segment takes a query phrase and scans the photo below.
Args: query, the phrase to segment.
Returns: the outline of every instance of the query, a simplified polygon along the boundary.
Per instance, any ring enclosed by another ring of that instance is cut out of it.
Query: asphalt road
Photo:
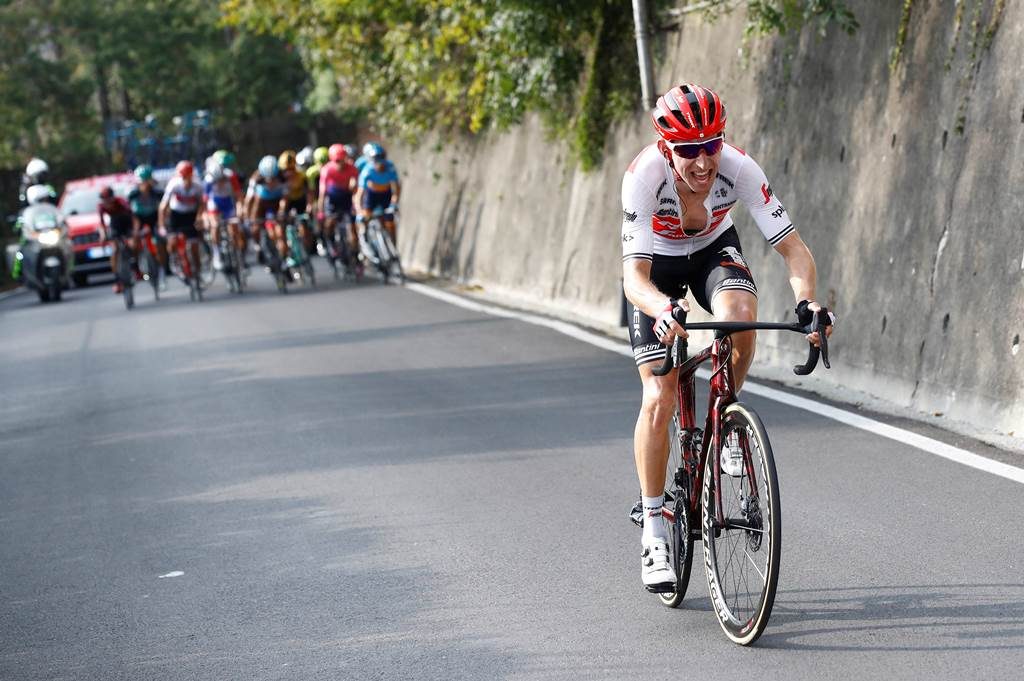
[[[667,610],[639,587],[639,532],[625,517],[637,489],[630,449],[640,387],[630,360],[539,327],[464,310],[401,288],[368,283],[279,296],[261,273],[254,289],[239,299],[217,287],[203,304],[192,304],[177,283],[157,306],[142,286],[131,314],[106,286],[74,291],[60,304],[44,306],[25,294],[0,303],[0,679],[634,679],[701,678],[1014,679],[1024,667],[1024,524],[1021,485],[761,398],[748,398],[769,428],[781,474],[784,549],[779,590],[771,625],[754,648],[729,644],[714,619],[698,564],[683,609]]]

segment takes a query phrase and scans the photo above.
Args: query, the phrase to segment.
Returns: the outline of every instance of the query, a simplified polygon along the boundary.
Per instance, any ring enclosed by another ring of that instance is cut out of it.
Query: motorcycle
[[[74,262],[72,246],[67,234],[67,228],[60,210],[51,204],[43,203],[25,207],[15,227],[21,234],[21,245],[15,257],[21,261],[21,276],[25,285],[38,293],[41,302],[60,301],[63,290],[69,287]]]

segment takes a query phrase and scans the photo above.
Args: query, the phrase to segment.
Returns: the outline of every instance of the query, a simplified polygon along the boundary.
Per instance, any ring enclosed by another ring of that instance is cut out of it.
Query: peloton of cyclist
[[[138,253],[137,231],[132,210],[128,202],[123,198],[116,196],[111,186],[106,186],[99,193],[100,202],[97,208],[98,216],[106,231],[106,239],[111,240],[124,239],[128,250],[132,253]],[[110,263],[112,272],[118,273],[119,258],[118,250],[114,249],[111,255]],[[119,278],[113,286],[114,292],[120,294],[123,290],[123,283]],[[136,268],[135,273],[138,278],[142,278]]]
[[[400,185],[397,171],[393,163],[387,159],[386,152],[380,144],[371,143],[366,146],[370,147],[368,159],[359,174],[357,200],[361,210],[360,216],[364,221],[370,218],[376,208],[385,211],[381,222],[390,233],[393,241],[397,246],[397,235],[394,214],[397,209],[400,193]],[[364,147],[364,154],[368,150]]]
[[[132,210],[135,232],[137,236],[141,236],[148,232],[151,236],[157,248],[157,259],[161,267],[168,274],[166,240],[159,232],[158,227],[159,208],[162,196],[157,190],[153,177],[152,168],[146,164],[142,164],[135,169],[134,173],[139,182],[128,194],[128,202]]]
[[[317,212],[324,217],[325,242],[333,248],[333,235],[335,226],[340,219],[344,225],[346,217],[351,217],[353,202],[353,194],[357,186],[358,174],[354,166],[350,161],[343,145],[334,143],[328,150],[329,161],[320,172],[319,183],[319,195]],[[354,224],[349,219],[349,230],[345,237],[350,244],[352,254],[357,252],[357,237],[354,230]],[[336,257],[337,253],[331,253],[331,257]]]
[[[661,378],[653,375],[654,362],[661,362],[675,337],[688,335],[670,314],[677,305],[689,309],[683,298],[689,289],[699,305],[720,321],[755,321],[757,314],[756,287],[729,212],[739,202],[746,206],[763,236],[784,259],[801,321],[816,309],[816,271],[813,257],[795,229],[759,165],[743,151],[724,142],[726,111],[717,93],[695,84],[682,84],[660,97],[652,114],[658,140],[643,149],[626,170],[622,186],[623,285],[630,307],[632,348],[644,391],[634,436],[635,459],[643,502],[642,583],[655,592],[675,583],[676,577],[667,549],[668,528],[662,516],[668,449],[668,429],[673,414],[678,368]],[[731,363],[738,392],[755,354],[755,332],[732,334],[734,347]],[[817,333],[807,338],[817,344]]]
[[[167,184],[159,211],[159,225],[161,231],[166,231],[168,235],[168,249],[170,254],[177,253],[178,239],[186,239],[193,267],[200,263],[199,244],[199,232],[197,226],[197,220],[201,219],[204,211],[203,188],[194,178],[194,167],[190,161],[180,161],[176,167],[176,174]]]

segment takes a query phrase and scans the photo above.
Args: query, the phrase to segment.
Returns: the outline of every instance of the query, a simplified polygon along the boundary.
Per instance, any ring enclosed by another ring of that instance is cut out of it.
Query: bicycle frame
[[[683,465],[687,474],[688,507],[692,520],[698,515],[706,461],[711,452],[721,451],[721,417],[728,405],[736,401],[731,363],[732,341],[729,335],[716,337],[712,344],[688,359],[679,367],[676,384]],[[700,365],[709,360],[713,361],[707,414],[699,450],[694,451],[692,435],[697,429],[695,406],[696,399],[695,374]],[[725,523],[720,495],[716,492],[716,525]],[[715,456],[714,469],[716,490],[720,489],[721,462]],[[674,516],[667,504],[663,511],[670,522],[674,521]],[[699,535],[700,522],[690,523],[691,534],[695,529]],[[748,470],[752,480],[754,471]]]
[[[830,368],[826,329],[826,317],[814,311],[811,324],[804,328],[798,323],[718,322],[686,324],[686,312],[678,308],[673,313],[674,319],[689,330],[714,330],[715,341],[699,353],[685,360],[677,371],[677,399],[680,420],[681,456],[688,474],[688,507],[692,521],[696,520],[706,462],[711,453],[721,451],[722,444],[720,436],[724,410],[736,400],[733,375],[730,362],[733,346],[730,333],[755,330],[784,330],[803,333],[819,332],[822,347],[810,346],[807,363],[793,367],[796,375],[807,375],[812,372],[820,357],[826,368]],[[700,447],[695,455],[692,437],[696,430],[694,375],[698,367],[710,358],[712,365],[708,411]],[[726,527],[721,500],[721,461],[715,455],[713,468],[716,509],[715,526]],[[677,350],[685,350],[687,343],[678,338],[667,354],[665,365],[654,371],[655,375],[667,375],[674,363]],[[755,481],[756,477],[752,465],[748,464],[748,480]],[[671,522],[675,518],[669,510],[668,518]],[[699,523],[691,522],[690,528],[698,527]],[[756,481],[751,489],[756,490]]]

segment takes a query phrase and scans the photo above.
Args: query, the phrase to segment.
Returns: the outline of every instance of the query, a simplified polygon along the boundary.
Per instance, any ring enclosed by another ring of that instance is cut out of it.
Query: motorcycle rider
[[[51,185],[36,183],[24,189],[24,207],[46,203],[56,205],[58,196]],[[24,233],[23,217],[20,213],[15,224],[15,231],[19,234],[19,255],[15,258],[12,270],[12,277],[15,281],[21,279],[23,260],[20,253],[20,249],[25,245],[26,239]]]

